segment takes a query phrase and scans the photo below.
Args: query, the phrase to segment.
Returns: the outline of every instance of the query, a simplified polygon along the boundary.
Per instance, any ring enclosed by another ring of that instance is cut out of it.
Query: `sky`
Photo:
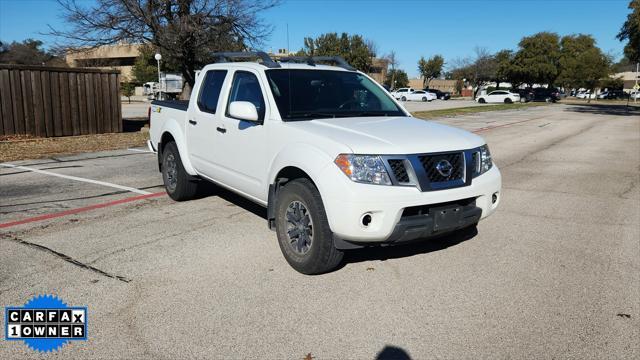
[[[394,49],[400,62],[399,67],[407,71],[410,77],[417,76],[417,61],[421,56],[428,57],[438,54],[444,55],[447,67],[455,63],[455,59],[473,55],[474,46],[484,47],[493,52],[503,49],[516,49],[521,38],[541,31],[551,31],[563,35],[579,33],[591,34],[596,40],[601,49],[619,59],[624,45],[615,38],[628,13],[628,0],[492,0],[487,1],[475,0],[424,1],[416,0],[342,0],[283,0],[281,6],[265,11],[262,15],[265,22],[273,26],[273,32],[263,48],[268,51],[288,47],[293,52],[303,47],[303,37],[314,37],[327,32],[360,34],[376,43],[379,55],[383,55]],[[60,6],[53,0],[0,0],[0,41],[8,42],[34,38],[44,40],[45,46],[53,44],[55,39],[41,34],[48,31],[48,25],[64,29],[65,25],[60,12]],[[287,47],[287,26],[289,42]],[[93,0],[77,0],[89,2]]]

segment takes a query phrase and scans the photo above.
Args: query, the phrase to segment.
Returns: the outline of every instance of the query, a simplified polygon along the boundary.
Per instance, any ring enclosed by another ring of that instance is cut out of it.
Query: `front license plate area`
[[[447,207],[434,208],[430,210],[430,214],[434,217],[434,231],[441,231],[450,229],[455,228],[459,226],[462,220],[463,216],[463,206],[449,206]]]

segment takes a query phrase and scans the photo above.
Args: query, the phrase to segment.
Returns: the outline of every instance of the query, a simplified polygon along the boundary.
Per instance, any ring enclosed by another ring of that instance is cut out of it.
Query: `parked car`
[[[503,90],[496,90],[484,95],[480,95],[476,100],[477,102],[482,103],[509,103],[520,102],[520,95],[518,94]]]
[[[214,58],[227,62],[206,65],[197,79],[189,102],[155,101],[151,103],[149,148],[157,154],[157,162],[167,194],[176,201],[192,200],[202,182],[210,181],[265,207],[268,227],[275,230],[280,248],[286,261],[296,270],[305,274],[324,273],[339,266],[345,250],[377,245],[392,245],[436,236],[475,227],[479,221],[494,213],[500,202],[501,176],[483,139],[467,131],[415,118],[370,77],[356,70],[339,57],[330,57],[338,66],[319,65],[328,57],[300,57],[281,64],[261,52],[214,54]],[[262,62],[230,62],[234,57],[262,57]],[[236,231],[243,232],[239,222]]]
[[[511,90],[511,92],[516,93],[520,96],[520,102],[528,102],[532,100],[534,96],[533,91],[530,87],[525,89],[517,89]]]
[[[596,95],[591,93],[590,91],[581,91],[576,94],[576,96],[577,98],[582,99],[589,99],[587,98],[595,99],[596,97]]]
[[[630,96],[622,90],[608,90],[599,94],[598,97],[600,99],[607,99],[611,100],[616,99],[625,99]]]
[[[560,100],[559,91],[554,88],[544,88],[533,88],[531,92],[531,96],[529,101],[536,101],[555,102]]]
[[[428,92],[433,93],[437,96],[437,99],[445,100],[449,100],[451,96],[450,92],[445,92],[435,89],[431,89],[425,88],[427,89],[423,89]]]
[[[629,98],[632,99],[640,99],[640,92],[638,91],[633,91],[629,94]]]
[[[402,101],[424,101],[422,102],[431,101],[437,99],[437,96],[433,93],[422,90],[415,90],[415,91],[402,95],[400,99]]]
[[[400,88],[391,92],[391,94],[396,100],[400,100],[402,97],[415,91],[414,89],[410,88]]]

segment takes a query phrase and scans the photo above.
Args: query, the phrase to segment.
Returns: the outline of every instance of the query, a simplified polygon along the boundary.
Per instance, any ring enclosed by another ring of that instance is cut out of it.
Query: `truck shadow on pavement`
[[[356,263],[368,261],[385,261],[391,259],[403,258],[442,250],[459,244],[475,237],[478,233],[476,227],[471,227],[434,238],[417,240],[392,246],[374,246],[351,250],[346,251],[344,259],[342,263],[335,271],[339,270],[350,263]],[[202,198],[212,196],[217,196],[233,205],[240,207],[266,220],[267,216],[266,208],[252,202],[232,192],[209,183],[203,182],[203,186],[200,187],[197,198]]]
[[[391,259],[403,258],[439,251],[454,246],[471,239],[478,234],[476,227],[469,227],[471,228],[462,229],[449,234],[445,234],[439,237],[427,239],[421,239],[406,243],[390,246],[376,246],[347,251],[340,269],[349,263],[356,263],[375,260],[384,261]]]

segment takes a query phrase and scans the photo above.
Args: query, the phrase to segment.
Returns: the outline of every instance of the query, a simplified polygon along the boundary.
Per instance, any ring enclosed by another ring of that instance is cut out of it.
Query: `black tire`
[[[486,100],[483,98],[481,98],[477,101],[482,104],[486,103]]]
[[[164,148],[162,155],[162,172],[163,180],[167,194],[175,201],[182,201],[189,200],[194,198],[198,189],[198,182],[193,180],[189,174],[184,169],[177,146],[174,142],[169,142]]]
[[[288,182],[278,192],[276,203],[276,230],[279,246],[287,262],[298,272],[309,275],[325,273],[335,269],[342,260],[344,253],[334,247],[333,234],[329,226],[321,197],[316,187],[310,180],[302,178]],[[307,228],[302,232],[305,221]],[[296,208],[301,211],[296,213]]]
[[[405,96],[402,96],[400,100],[404,102],[405,101],[407,100]]]
[[[423,97],[422,100],[423,102],[427,102],[429,100],[425,97]]]
[[[510,99],[510,98],[506,98],[504,101],[505,104],[510,104],[514,102]]]

